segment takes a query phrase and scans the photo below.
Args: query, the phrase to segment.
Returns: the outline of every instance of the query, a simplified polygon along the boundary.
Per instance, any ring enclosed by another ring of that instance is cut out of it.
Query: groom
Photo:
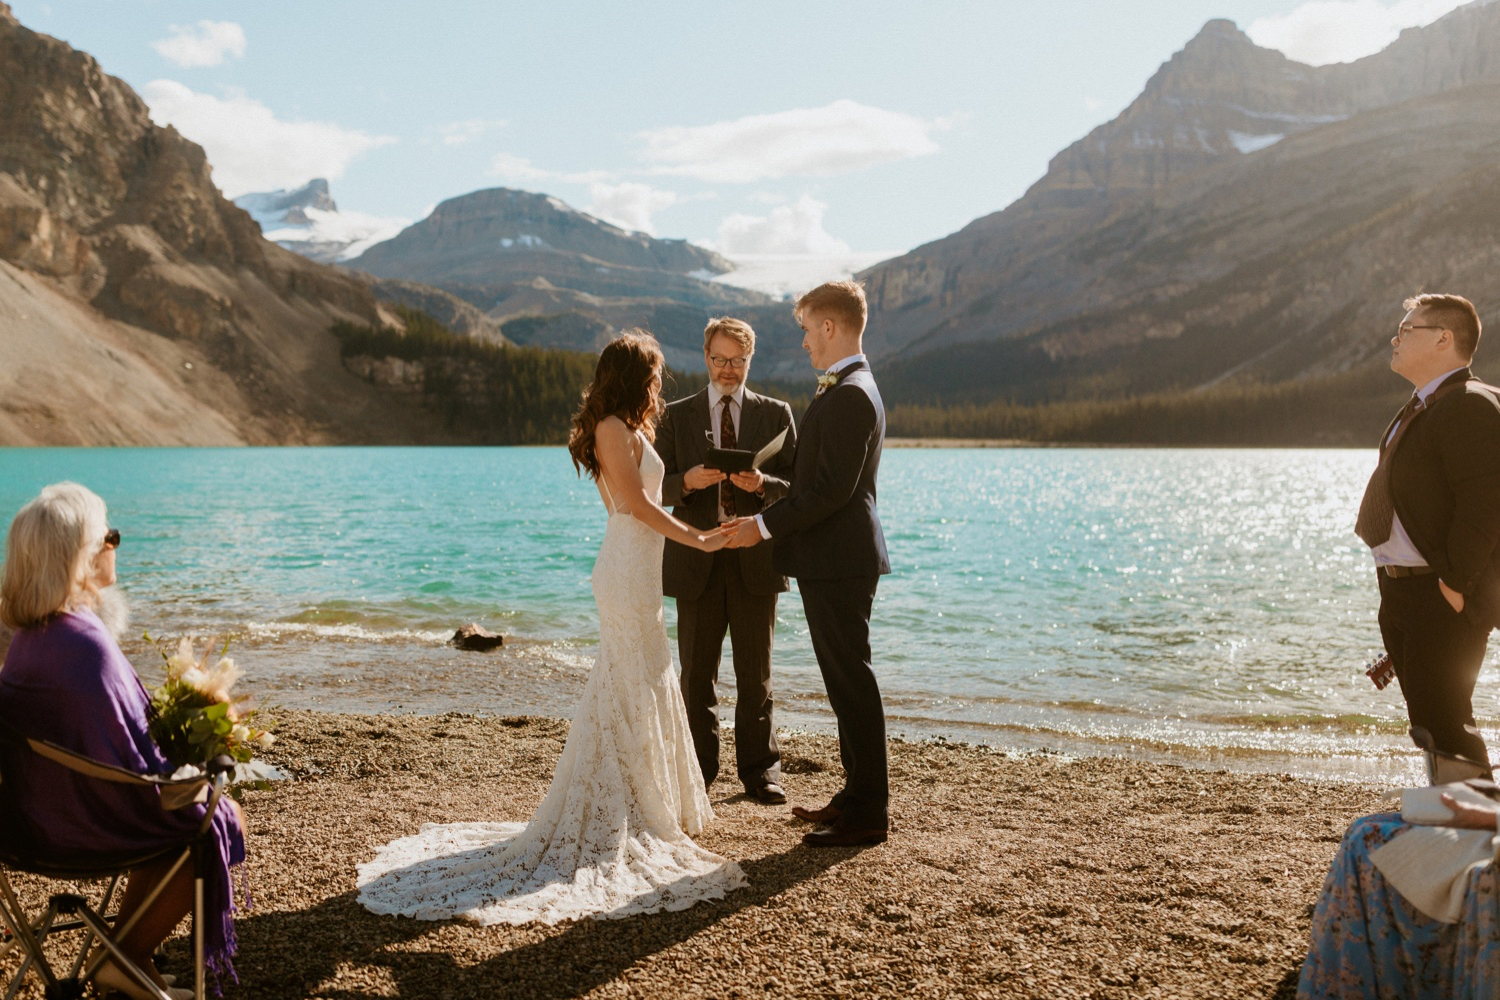
[[[828,282],[801,296],[793,313],[804,332],[803,345],[816,369],[827,369],[802,424],[787,497],[741,525],[729,545],[746,546],[775,539],[775,568],[797,579],[814,650],[838,725],[845,786],[821,809],[793,808],[796,816],[819,824],[802,838],[808,846],[849,846],[883,842],[887,839],[889,794],[883,706],[871,662],[869,621],[879,575],[891,572],[876,506],[876,480],[886,426],[882,401],[861,346],[868,311],[863,288],[855,282]]]

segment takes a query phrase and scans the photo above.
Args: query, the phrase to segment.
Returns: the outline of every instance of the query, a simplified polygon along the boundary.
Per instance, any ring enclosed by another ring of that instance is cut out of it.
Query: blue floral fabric
[[[1297,985],[1299,998],[1380,998],[1386,1000],[1494,1000],[1500,996],[1500,876],[1492,864],[1470,872],[1463,914],[1457,924],[1444,924],[1420,912],[1391,886],[1369,860],[1376,849],[1411,828],[1395,812],[1363,816],[1350,826],[1331,867],[1312,918],[1311,945]]]

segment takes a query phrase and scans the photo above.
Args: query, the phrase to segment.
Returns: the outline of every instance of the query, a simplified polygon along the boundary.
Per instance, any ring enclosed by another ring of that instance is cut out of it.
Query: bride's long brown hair
[[[648,331],[630,328],[606,345],[600,355],[593,380],[584,390],[581,406],[572,419],[568,446],[576,471],[586,470],[591,478],[597,479],[600,473],[594,437],[597,424],[610,415],[618,416],[630,429],[643,431],[648,440],[654,440],[655,420],[661,411],[660,375],[664,367],[664,359],[659,343]]]

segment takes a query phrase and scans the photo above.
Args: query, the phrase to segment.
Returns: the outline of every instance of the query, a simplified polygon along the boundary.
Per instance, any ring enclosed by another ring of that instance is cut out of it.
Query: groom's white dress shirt
[[[840,360],[826,369],[825,374],[834,374],[846,367],[853,364],[867,361],[867,356],[863,353],[856,353]],[[763,540],[768,540],[772,537],[765,525],[761,515],[757,514],[754,519],[758,530]]]

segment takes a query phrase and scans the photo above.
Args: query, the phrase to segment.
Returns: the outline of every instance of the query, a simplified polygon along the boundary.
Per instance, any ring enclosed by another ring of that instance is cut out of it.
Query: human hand
[[[759,543],[763,540],[758,526],[753,518],[745,518],[733,523],[733,531],[730,537],[729,548],[745,548],[753,546]]]
[[[730,542],[732,534],[725,526],[721,526],[706,534],[699,535],[696,547],[705,552],[713,552],[726,547]]]
[[[1467,829],[1497,829],[1497,816],[1500,816],[1500,806],[1484,807],[1461,803],[1448,793],[1442,793],[1440,797],[1441,803],[1453,812],[1453,818],[1441,825]]]
[[[1443,597],[1456,613],[1460,613],[1464,610],[1465,602],[1464,595],[1447,586],[1441,579],[1438,580],[1440,591]]]
[[[763,489],[765,477],[761,470],[751,469],[747,471],[735,473],[729,476],[730,481],[737,487],[751,493],[758,493]]]
[[[721,470],[707,469],[704,465],[700,464],[685,472],[683,481],[686,488],[691,491],[697,491],[717,484],[727,478]]]

